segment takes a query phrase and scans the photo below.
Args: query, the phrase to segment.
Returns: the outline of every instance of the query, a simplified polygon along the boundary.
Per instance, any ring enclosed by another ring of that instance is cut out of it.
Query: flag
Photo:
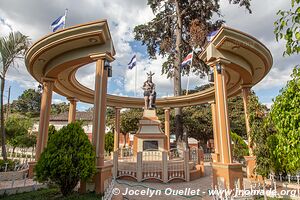
[[[61,16],[54,21],[51,25],[52,31],[54,32],[59,29],[59,28],[64,27],[66,18],[66,14],[62,16]]]
[[[134,55],[131,60],[128,64],[128,68],[131,69],[136,66],[136,55]]]
[[[192,52],[188,54],[185,58],[181,64],[182,67],[189,63],[192,63],[193,56],[193,52]]]
[[[208,34],[207,39],[208,42],[211,42],[216,34],[218,33],[218,30],[217,30],[215,31],[214,31]]]

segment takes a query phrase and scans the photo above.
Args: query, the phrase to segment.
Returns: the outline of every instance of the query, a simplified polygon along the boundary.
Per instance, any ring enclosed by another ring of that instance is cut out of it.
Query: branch
[[[147,28],[151,28],[156,24],[164,20],[169,17],[176,17],[176,15],[172,15],[176,12],[171,13],[173,14],[168,15],[161,19],[157,21],[154,21],[152,24],[150,21],[151,25],[150,27]],[[153,20],[152,19],[152,21],[153,21]]]

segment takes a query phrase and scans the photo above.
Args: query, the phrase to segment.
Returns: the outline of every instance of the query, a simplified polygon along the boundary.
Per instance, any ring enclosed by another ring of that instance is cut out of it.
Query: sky
[[[142,97],[142,90],[140,87],[146,78],[146,72],[150,71],[155,72],[153,82],[155,83],[158,96],[173,96],[173,81],[165,76],[161,74],[161,66],[165,59],[160,57],[155,60],[149,60],[146,49],[141,43],[134,40],[133,30],[135,26],[146,22],[152,19],[154,15],[147,4],[147,0],[112,0],[108,1],[102,0],[54,0],[50,1],[42,0],[0,0],[0,35],[5,36],[12,30],[21,32],[30,37],[32,43],[47,34],[51,33],[49,26],[55,19],[64,14],[66,7],[68,10],[66,25],[67,27],[79,24],[102,19],[107,19],[109,24],[110,29],[116,51],[116,60],[112,63],[113,67],[113,77],[108,80],[108,93],[116,95],[129,96],[134,96],[135,92],[135,69],[131,70],[127,69],[127,64],[133,55],[137,54],[137,96]],[[238,29],[255,37],[267,46],[273,55],[274,63],[272,68],[268,75],[259,83],[252,88],[259,97],[260,101],[270,107],[274,98],[278,95],[280,90],[290,78],[293,67],[299,62],[299,56],[282,57],[285,45],[283,41],[277,42],[273,33],[274,27],[274,22],[277,18],[276,14],[278,10],[290,8],[290,0],[251,0],[252,15],[247,10],[236,5],[229,4],[227,0],[220,0],[222,17],[226,22],[226,26]],[[21,95],[23,91],[29,88],[33,88],[37,89],[38,84],[28,73],[23,61],[18,61],[18,66],[11,67],[7,75],[7,80],[5,92],[5,101],[7,101],[7,95],[8,87],[11,86],[11,100],[17,99]],[[76,75],[77,79],[84,85],[90,88],[94,89],[94,80],[95,64],[93,63],[79,69]],[[207,83],[207,78],[201,79],[195,75],[190,75],[189,89]],[[67,102],[66,98],[54,93],[52,100],[53,103]],[[79,103],[77,110],[85,110],[92,106],[91,104]],[[182,77],[182,88],[186,89],[187,81],[187,77]]]

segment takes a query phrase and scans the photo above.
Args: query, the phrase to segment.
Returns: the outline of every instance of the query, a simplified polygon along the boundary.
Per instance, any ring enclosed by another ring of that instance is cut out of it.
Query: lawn
[[[101,196],[95,194],[95,193],[82,194],[75,193],[67,197],[63,197],[60,192],[58,188],[52,188],[48,189],[42,189],[37,191],[25,193],[18,194],[14,195],[6,196],[1,196],[0,199],[11,200],[57,200],[97,200],[101,199]]]

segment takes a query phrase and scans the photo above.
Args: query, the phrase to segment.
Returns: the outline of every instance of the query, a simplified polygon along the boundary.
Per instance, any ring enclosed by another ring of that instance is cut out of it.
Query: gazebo
[[[140,98],[116,96],[107,94],[107,80],[113,69],[110,63],[114,61],[115,51],[106,19],[70,27],[50,34],[35,42],[27,52],[25,58],[28,71],[37,81],[43,85],[39,129],[36,152],[36,161],[40,158],[40,154],[47,145],[49,120],[52,93],[55,92],[65,97],[70,101],[69,118],[70,123],[75,121],[76,105],[78,101],[94,104],[93,131],[92,141],[96,151],[96,165],[98,170],[95,176],[95,191],[102,194],[112,174],[112,164],[104,162],[105,111],[107,106],[114,107],[116,112],[115,121],[115,142],[120,132],[120,108],[143,108],[144,100]],[[229,188],[234,188],[234,184],[239,183],[241,187],[243,177],[241,164],[232,162],[230,130],[227,108],[227,98],[242,93],[244,103],[247,133],[250,131],[247,110],[248,98],[251,87],[263,79],[271,68],[273,60],[270,51],[260,42],[252,36],[231,28],[223,26],[201,54],[198,57],[207,63],[213,71],[214,86],[203,91],[183,96],[160,98],[156,100],[156,106],[165,109],[165,133],[168,139],[170,134],[169,121],[170,109],[175,108],[210,103],[213,117],[215,149],[213,160],[213,185],[223,185]],[[95,63],[95,91],[91,90],[80,83],[76,78],[75,74],[79,68],[90,63]],[[254,158],[250,157],[248,168],[248,175],[251,176]],[[30,163],[30,176],[33,176],[33,167],[35,163]],[[85,191],[85,184],[81,182],[81,190]],[[114,148],[117,150],[117,141]]]

